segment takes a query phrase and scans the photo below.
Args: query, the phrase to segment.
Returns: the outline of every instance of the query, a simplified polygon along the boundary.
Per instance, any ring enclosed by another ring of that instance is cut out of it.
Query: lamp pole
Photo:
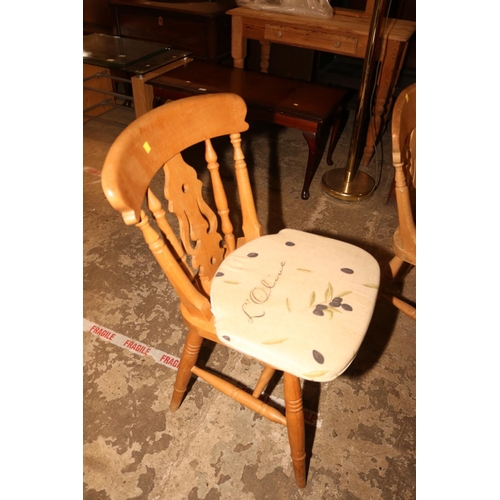
[[[364,143],[362,139],[366,134],[371,116],[371,112],[369,108],[370,100],[375,84],[376,69],[379,62],[379,53],[381,34],[384,18],[387,14],[387,0],[376,0],[371,22],[366,52],[363,67],[361,84],[358,96],[358,106],[354,121],[347,163],[345,171],[338,169],[330,170],[323,175],[321,184],[324,191],[328,194],[336,198],[347,201],[359,201],[370,196],[375,191],[375,180],[366,173],[358,170]]]

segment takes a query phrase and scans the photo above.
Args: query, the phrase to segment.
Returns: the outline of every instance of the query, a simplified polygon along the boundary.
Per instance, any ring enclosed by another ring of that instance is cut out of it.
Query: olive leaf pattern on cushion
[[[324,295],[324,300],[320,302],[316,302],[316,295],[313,291],[310,297],[310,307],[314,306],[312,313],[318,316],[323,316],[328,313],[330,319],[332,319],[335,313],[340,313],[344,311],[350,312],[354,310],[351,305],[344,301],[345,296],[351,293],[351,291],[345,291],[338,294],[334,294],[333,288],[330,282],[328,285]]]

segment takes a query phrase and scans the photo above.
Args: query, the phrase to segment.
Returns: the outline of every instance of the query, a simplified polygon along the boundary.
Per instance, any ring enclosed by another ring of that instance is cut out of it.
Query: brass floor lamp
[[[359,201],[372,195],[375,189],[375,180],[368,174],[358,170],[361,157],[363,143],[361,140],[366,134],[370,120],[370,99],[375,85],[382,28],[384,20],[387,15],[387,0],[377,0],[375,5],[370,28],[366,54],[363,67],[361,84],[358,96],[358,107],[356,112],[347,163],[345,170],[336,169],[328,171],[323,175],[321,184],[324,191],[328,194],[336,198],[347,201]]]

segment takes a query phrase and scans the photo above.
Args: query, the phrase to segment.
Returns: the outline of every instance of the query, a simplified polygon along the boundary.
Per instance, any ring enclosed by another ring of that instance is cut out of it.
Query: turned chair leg
[[[265,365],[262,373],[252,394],[254,398],[259,398],[262,392],[268,384],[274,374],[276,370],[272,366]]]
[[[382,296],[391,303],[398,309],[411,318],[416,320],[416,308],[404,301],[392,295],[382,292]]]
[[[302,398],[302,393],[299,379],[291,374],[284,372],[284,391],[287,428],[296,483],[299,488],[304,488],[306,485],[306,463],[305,440],[305,429]]]
[[[203,338],[194,331],[190,330],[187,335],[186,342],[181,357],[175,382],[170,406],[170,410],[173,412],[179,408],[187,388],[190,378],[192,374],[191,370],[195,364],[202,344]]]
[[[404,260],[397,256],[394,256],[391,260],[386,266],[384,270],[382,278],[386,283],[390,283],[396,278],[402,267],[404,263]]]

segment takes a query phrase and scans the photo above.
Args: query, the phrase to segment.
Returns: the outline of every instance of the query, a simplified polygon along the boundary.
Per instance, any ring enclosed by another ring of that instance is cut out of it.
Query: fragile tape
[[[180,360],[180,358],[155,348],[150,347],[145,344],[134,340],[124,335],[99,325],[84,318],[83,321],[83,330],[91,333],[99,337],[103,340],[142,356],[150,356],[158,363],[177,371]],[[318,419],[318,413],[304,407],[304,419],[306,424],[312,425],[321,428],[321,420]],[[267,403],[270,401],[284,408],[285,404],[283,399],[266,394],[262,394],[260,398],[263,402]],[[251,394],[253,392],[244,386],[239,384],[239,388]]]
[[[152,357],[157,363],[164,365],[172,369],[177,370],[180,359],[177,357],[146,345],[144,343],[138,342],[126,336],[103,327],[84,318],[83,323],[83,329],[97,336],[106,341],[140,355],[145,356],[147,355]]]
[[[98,177],[101,177],[101,171],[98,170],[91,167],[86,166],[84,167],[83,168],[84,172],[85,172]]]

